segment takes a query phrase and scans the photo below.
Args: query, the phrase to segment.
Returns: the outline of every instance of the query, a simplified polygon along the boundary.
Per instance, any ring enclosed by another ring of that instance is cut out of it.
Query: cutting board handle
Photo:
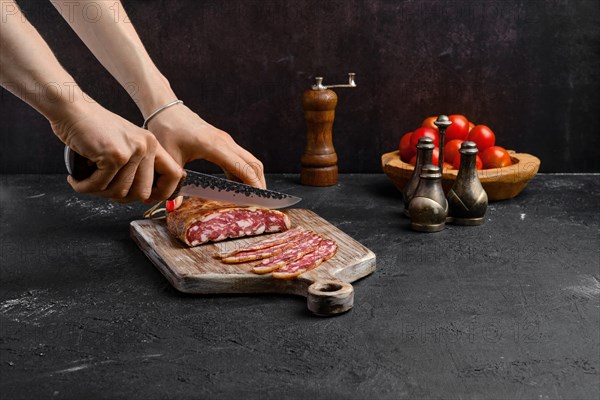
[[[330,316],[346,312],[353,307],[354,295],[354,290],[352,284],[337,280],[317,280],[308,287],[307,300],[308,309],[317,315],[324,316]]]

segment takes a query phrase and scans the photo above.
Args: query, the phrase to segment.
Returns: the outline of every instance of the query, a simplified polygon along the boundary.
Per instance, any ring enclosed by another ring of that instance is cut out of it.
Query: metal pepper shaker
[[[424,165],[431,164],[433,151],[435,146],[431,137],[423,137],[419,139],[417,146],[416,144],[417,151],[415,167],[412,174],[403,191],[404,211],[406,215],[410,215],[408,210],[410,202],[414,196],[416,190],[420,180],[420,174]]]
[[[411,220],[411,229],[424,232],[437,232],[445,229],[445,223],[448,212],[448,203],[443,191],[441,181],[442,175],[439,167],[430,164],[422,167],[419,184],[409,205],[409,212]]]
[[[476,158],[478,151],[475,143],[470,141],[466,141],[461,144],[460,155],[460,167],[455,181],[447,196],[449,210],[449,214],[453,223],[461,225],[479,225],[484,223],[484,216],[486,212],[488,203],[488,197],[478,177],[478,173],[476,167]]]

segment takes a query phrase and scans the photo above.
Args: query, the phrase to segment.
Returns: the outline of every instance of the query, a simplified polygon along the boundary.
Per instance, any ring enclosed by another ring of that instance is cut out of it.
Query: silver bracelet
[[[151,119],[164,110],[175,105],[179,104],[183,104],[183,101],[179,100],[176,100],[160,108],[153,112],[145,119],[143,124],[142,127],[143,129],[147,129],[147,126]]]

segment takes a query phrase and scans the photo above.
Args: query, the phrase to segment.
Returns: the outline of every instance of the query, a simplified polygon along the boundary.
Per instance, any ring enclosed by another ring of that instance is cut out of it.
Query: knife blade
[[[188,196],[233,203],[241,205],[265,207],[275,209],[288,207],[297,203],[303,199],[298,197],[266,189],[260,189],[249,185],[214,176],[185,169],[186,174],[180,181],[176,190],[170,197],[170,200],[178,196]],[[64,153],[65,163],[68,173],[78,180],[84,179],[90,176],[96,168],[93,163],[66,146]]]
[[[260,189],[249,185],[214,176],[185,169],[186,175],[182,180],[179,187],[172,196],[184,196],[197,197],[233,203],[242,205],[257,206],[265,207],[275,209],[288,207],[301,201],[301,198],[294,196],[270,190]]]

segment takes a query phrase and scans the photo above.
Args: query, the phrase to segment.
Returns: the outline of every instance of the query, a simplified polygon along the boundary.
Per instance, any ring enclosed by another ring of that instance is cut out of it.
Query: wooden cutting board
[[[354,290],[351,283],[372,273],[376,268],[374,253],[310,210],[304,209],[285,209],[293,226],[300,226],[316,232],[336,241],[338,245],[338,250],[336,255],[313,270],[289,280],[274,279],[269,275],[253,274],[250,269],[257,261],[230,265],[221,262],[213,257],[216,252],[231,249],[264,239],[265,235],[205,244],[191,249],[170,235],[163,220],[138,220],[130,223],[130,234],[139,247],[175,288],[182,292],[202,294],[231,293],[283,293],[299,295],[307,297],[307,307],[316,314],[326,316],[338,314],[349,310],[353,306]]]

